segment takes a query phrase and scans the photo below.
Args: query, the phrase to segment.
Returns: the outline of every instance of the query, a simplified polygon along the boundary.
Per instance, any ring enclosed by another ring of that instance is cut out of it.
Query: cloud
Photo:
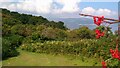
[[[4,3],[4,6],[3,4],[1,5],[0,6],[1,7],[2,7],[12,10],[19,10],[29,12],[44,13],[65,13],[63,12],[71,13],[79,11],[78,2],[79,4],[80,0],[46,0],[48,1],[44,0],[21,0],[24,2],[13,4],[15,3],[11,4],[13,3],[9,4]],[[55,5],[55,6],[52,4],[55,2],[58,4],[62,5],[62,8],[55,8],[55,7],[59,7],[59,5]],[[2,3],[2,1],[5,2],[13,2],[13,0],[1,0]],[[20,0],[17,1],[19,2]]]
[[[23,2],[25,0],[0,0],[0,2]]]
[[[19,10],[29,12],[43,13],[49,13],[51,11],[51,7],[53,0],[46,0],[48,1],[44,0],[24,0],[24,2],[18,3],[14,4],[16,3],[12,3],[8,5],[9,4],[1,6],[7,8],[9,9],[12,10]]]
[[[96,10],[91,7],[87,7],[81,10],[83,11],[80,13],[90,14],[94,14]]]
[[[80,10],[78,6],[78,4],[82,1],[80,0],[56,0],[56,2],[63,5],[64,6],[60,9],[58,10],[61,12],[66,12],[71,13],[76,12]]]
[[[11,0],[0,0],[0,2],[11,2]]]
[[[79,5],[82,0],[46,0],[48,1],[44,0],[0,0],[0,8],[6,8],[10,10],[15,11],[22,13],[27,13],[35,15],[46,15],[46,17],[51,15],[52,16],[61,17],[59,16],[64,17],[79,17],[79,15],[78,15],[80,11],[83,13],[97,15],[102,15],[110,17],[110,16],[112,17],[116,15],[117,15],[117,13],[108,9],[104,9],[100,8],[99,9],[95,9],[92,7],[87,7],[83,9],[80,10],[80,6]]]
[[[117,12],[107,9],[101,9],[103,8],[95,9],[91,7],[87,7],[83,9],[82,8],[81,13],[88,14],[97,15],[101,16],[112,17],[118,14],[117,13]]]

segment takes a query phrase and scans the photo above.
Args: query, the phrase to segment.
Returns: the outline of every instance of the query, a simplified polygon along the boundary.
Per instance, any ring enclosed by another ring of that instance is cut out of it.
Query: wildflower
[[[114,50],[110,49],[110,53],[114,53]]]
[[[95,31],[96,35],[96,38],[99,39],[99,38],[104,36],[104,32],[99,31],[101,30],[96,29]]]
[[[97,34],[96,39],[99,39],[101,37],[98,35]]]
[[[104,16],[100,17],[98,17],[94,16],[93,19],[94,19],[94,23],[99,26],[100,26],[100,25],[104,19]]]
[[[95,30],[96,34],[100,33],[100,30],[97,29]]]
[[[107,68],[106,63],[105,61],[102,61],[102,68]]]
[[[114,49],[116,50],[110,49],[110,53],[112,54],[112,57],[117,59],[120,60],[120,51],[119,53],[118,48]]]
[[[101,34],[102,38],[104,36],[104,32],[102,32]]]

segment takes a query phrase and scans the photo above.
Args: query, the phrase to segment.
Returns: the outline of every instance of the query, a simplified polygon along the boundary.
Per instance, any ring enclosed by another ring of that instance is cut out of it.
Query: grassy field
[[[2,62],[3,66],[101,66],[101,62],[94,58],[85,58],[84,56],[84,60],[80,59],[82,58],[78,56],[77,57],[73,56],[63,55],[58,55],[46,54],[42,54],[30,52],[18,50],[20,51],[20,55],[16,57],[8,58],[10,59],[5,60]]]

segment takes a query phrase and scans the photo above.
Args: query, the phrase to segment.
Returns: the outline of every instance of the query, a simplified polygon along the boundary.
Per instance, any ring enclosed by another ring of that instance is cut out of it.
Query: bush
[[[12,46],[16,47],[20,47],[18,46],[21,45],[23,38],[22,36],[16,35],[11,35],[7,36],[3,37],[3,38],[8,40]]]
[[[82,27],[77,30],[77,34],[79,38],[84,39],[91,39],[95,38],[95,34],[92,29],[91,31],[88,27],[84,26]]]
[[[2,58],[5,59],[9,57],[17,56],[19,53],[20,52],[17,52],[15,47],[13,46],[12,45],[10,41],[6,39],[3,38],[2,41]]]
[[[23,50],[32,51],[32,52],[45,53],[61,54],[70,54],[79,55],[83,55],[89,57],[101,57],[101,56],[105,58],[106,59],[110,57],[109,52],[109,48],[111,47],[115,47],[112,45],[116,44],[110,41],[109,42],[107,38],[105,41],[108,41],[106,42],[108,43],[104,42],[104,46],[103,43],[103,41],[102,40],[88,39],[83,39],[81,40],[72,42],[70,41],[47,41],[43,43],[37,42],[39,43],[26,43],[21,45],[23,46],[19,47]]]
[[[16,56],[20,53],[18,52],[17,52],[16,48],[20,46],[18,45],[21,45],[23,37],[22,37],[18,35],[8,35],[10,36],[6,36],[2,38],[2,58],[5,59],[11,57]]]
[[[17,25],[12,26],[11,28],[11,32],[12,34],[16,34],[26,37],[26,36],[30,36],[32,33],[33,29],[31,28],[34,26],[30,25],[17,24]]]

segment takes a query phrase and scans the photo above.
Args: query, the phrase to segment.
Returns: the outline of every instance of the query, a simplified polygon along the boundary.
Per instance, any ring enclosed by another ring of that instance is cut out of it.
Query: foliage
[[[13,35],[15,34],[3,37],[3,39],[7,39],[10,43],[10,45],[12,45],[14,47],[19,47],[17,46],[21,45],[23,37],[18,35]]]
[[[2,41],[2,59],[5,59],[9,57],[17,56],[19,53],[20,52],[17,52],[15,47],[13,46],[9,40],[3,38]]]
[[[2,9],[2,13],[3,23],[6,24],[10,25],[21,24],[26,24],[39,25],[47,25],[45,26],[50,27],[57,28],[65,30],[68,29],[68,28],[64,26],[64,23],[60,21],[58,22],[50,21],[45,18],[44,18],[41,16],[34,16],[26,14],[21,14],[17,12],[12,12],[6,9]]]
[[[20,46],[18,45],[21,45],[22,41],[22,37],[18,35],[11,35],[9,36],[3,37],[2,40],[2,58],[5,59],[9,57],[17,56],[19,53],[20,52],[17,52],[16,48]]]
[[[84,38],[87,39],[94,38],[95,34],[94,32],[87,27],[85,26],[82,27],[77,30],[78,33],[77,34],[79,38],[84,39]]]
[[[95,38],[95,30],[92,30],[85,26],[78,28],[80,29],[69,30],[65,25],[64,27],[64,22],[60,21],[59,22],[51,21],[50,21],[45,18],[41,16],[34,16],[26,14],[21,14],[17,12],[12,12],[6,9],[1,9],[3,10],[2,13],[3,22],[2,26],[3,50],[3,59],[6,59],[4,58],[15,56],[19,54],[16,50],[16,48],[20,46],[21,49],[33,52],[43,53],[62,54],[68,54],[85,56],[90,57],[98,57],[96,58],[104,57],[102,58],[106,60],[109,59],[111,56],[109,50],[111,48],[115,48],[116,43],[115,43],[114,39],[118,36],[117,32],[115,32],[115,36],[112,32],[109,27],[101,26],[100,26],[95,29],[98,29],[105,33],[105,36],[100,38],[101,39],[97,40]],[[111,65],[111,64],[112,63],[108,64]],[[82,60],[84,61],[83,58]],[[114,64],[113,65],[114,67]]]
[[[104,46],[102,42],[103,42],[102,40],[88,39],[81,39],[83,40],[76,41],[70,42],[72,41],[47,41],[43,43],[38,42],[34,43],[27,43],[21,44],[23,45],[19,47],[23,50],[26,50],[32,52],[45,53],[60,54],[68,54],[79,55],[83,55],[89,57],[98,57],[96,58],[102,57],[106,58],[106,59],[110,57],[110,55],[108,55],[109,53],[108,51],[110,47],[115,47],[111,41],[109,41],[106,39],[107,40],[103,39],[108,42],[104,42]]]
[[[105,36],[103,37],[107,37],[105,38],[112,36],[113,36],[113,32],[112,32],[110,27],[100,26],[96,27],[96,29],[98,29],[103,32],[105,32]]]

